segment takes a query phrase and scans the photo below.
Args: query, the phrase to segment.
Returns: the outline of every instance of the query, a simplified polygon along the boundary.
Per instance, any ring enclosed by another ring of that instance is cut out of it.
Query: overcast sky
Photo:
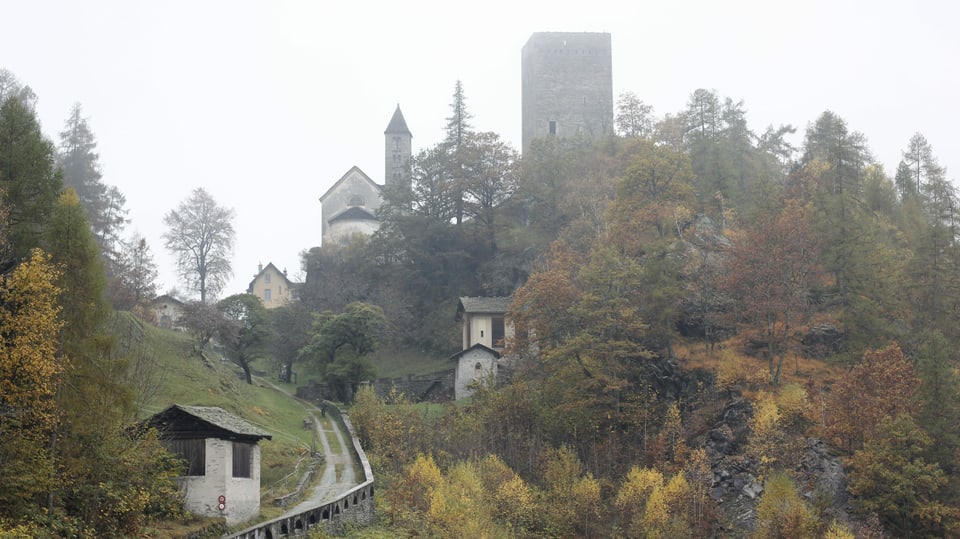
[[[614,95],[630,89],[654,108],[655,115],[680,112],[692,91],[702,87],[744,102],[751,129],[760,133],[769,125],[794,124],[799,144],[804,128],[826,109],[834,111],[867,137],[871,150],[892,176],[904,147],[915,132],[924,133],[952,180],[960,179],[960,69],[960,9],[952,0],[932,1],[638,1],[542,2],[487,0],[473,4],[451,1],[168,1],[62,2],[0,0],[0,63],[36,92],[43,130],[55,141],[74,102],[79,102],[98,141],[104,181],[125,193],[131,221],[126,232],[138,231],[148,239],[160,269],[161,292],[178,285],[172,256],[162,247],[163,215],[201,186],[236,213],[235,275],[223,295],[245,291],[259,264],[270,262],[300,279],[299,253],[320,243],[320,196],[355,164],[380,184],[383,180],[383,132],[398,102],[413,134],[414,152],[440,141],[455,81],[462,80],[475,129],[493,131],[520,147],[520,49],[536,31],[588,31],[612,33]]]

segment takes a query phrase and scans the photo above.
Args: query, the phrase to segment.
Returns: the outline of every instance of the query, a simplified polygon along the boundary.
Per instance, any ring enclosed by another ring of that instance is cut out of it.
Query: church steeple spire
[[[407,184],[409,175],[408,169],[412,151],[412,134],[408,128],[400,108],[399,103],[384,133],[385,137],[385,171],[384,182],[387,186]]]
[[[398,104],[392,117],[384,133],[387,134],[404,134],[413,138],[407,126],[399,105]]]

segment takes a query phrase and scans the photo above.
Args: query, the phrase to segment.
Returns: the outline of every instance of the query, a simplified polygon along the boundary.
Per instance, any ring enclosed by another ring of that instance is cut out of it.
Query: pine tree
[[[466,158],[464,147],[472,131],[470,120],[472,116],[467,109],[462,82],[457,80],[451,106],[451,116],[447,118],[446,135],[443,145],[447,154],[447,177],[450,184],[449,189],[453,196],[456,224],[460,225],[463,221],[464,215],[464,195],[466,188]]]
[[[9,246],[0,256],[0,272],[5,272],[30,254],[32,249],[40,245],[43,227],[51,214],[62,186],[61,177],[55,166],[55,151],[52,143],[43,135],[33,110],[19,99],[7,98],[0,105],[0,187],[3,191],[5,205],[9,210]]]
[[[921,380],[918,396],[922,406],[918,418],[918,424],[935,440],[928,451],[928,460],[938,463],[950,478],[954,478],[958,465],[957,458],[960,447],[960,436],[957,431],[957,427],[960,423],[960,377],[952,364],[949,342],[936,330],[928,338],[917,359],[917,370]]]

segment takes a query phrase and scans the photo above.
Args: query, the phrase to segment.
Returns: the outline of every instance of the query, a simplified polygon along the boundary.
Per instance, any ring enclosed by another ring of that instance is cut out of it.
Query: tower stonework
[[[609,33],[578,32],[539,32],[532,35],[522,49],[522,143],[524,152],[528,150],[532,140],[550,136],[568,138],[581,137],[596,139],[613,132],[613,105],[611,37]]]
[[[407,126],[402,113],[398,104],[394,113],[384,133],[385,137],[385,169],[384,182],[385,186],[404,185],[408,184],[408,168],[412,153],[412,135]]]

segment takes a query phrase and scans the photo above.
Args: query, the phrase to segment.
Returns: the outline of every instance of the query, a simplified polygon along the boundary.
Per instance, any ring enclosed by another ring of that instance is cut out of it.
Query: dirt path
[[[358,484],[355,472],[355,468],[350,449],[352,442],[344,433],[337,422],[322,414],[320,408],[308,402],[298,399],[311,418],[324,452],[325,460],[321,476],[315,483],[310,493],[297,505],[284,514],[289,514],[302,512],[332,500]],[[295,399],[297,398],[284,389],[262,378],[258,378],[258,382],[265,384]]]

